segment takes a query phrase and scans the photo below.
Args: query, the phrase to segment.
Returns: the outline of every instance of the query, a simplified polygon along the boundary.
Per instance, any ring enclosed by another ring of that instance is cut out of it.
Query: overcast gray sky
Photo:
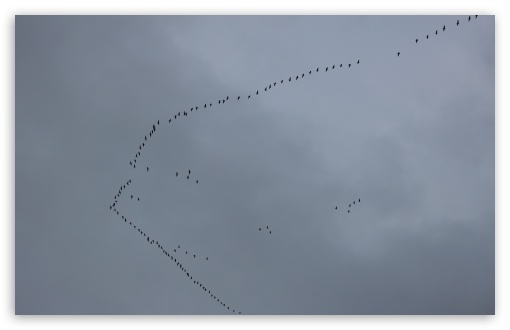
[[[494,314],[494,179],[495,63],[494,16],[432,16],[17,16],[15,21],[16,101],[16,214],[15,305],[17,314],[232,314],[233,309],[244,314]],[[194,276],[191,281],[162,251],[122,220],[121,214],[161,245]],[[116,205],[119,215],[109,209],[120,186],[131,180]],[[192,281],[196,279],[230,308],[222,306]],[[145,145],[134,169],[130,164],[143,141]],[[152,138],[148,133],[159,119],[160,124]]]

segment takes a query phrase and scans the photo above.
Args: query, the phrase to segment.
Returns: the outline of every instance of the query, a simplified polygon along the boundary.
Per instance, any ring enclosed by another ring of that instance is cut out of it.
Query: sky
[[[15,20],[15,314],[234,314],[314,314],[495,314],[495,16],[412,16],[19,16]],[[225,307],[192,281],[197,280],[223,302]],[[168,256],[155,244],[150,244],[137,228],[162,245]],[[190,280],[169,255],[178,259],[194,279]],[[127,180],[115,208],[119,214],[110,209],[116,195]],[[136,169],[129,165],[137,158]]]

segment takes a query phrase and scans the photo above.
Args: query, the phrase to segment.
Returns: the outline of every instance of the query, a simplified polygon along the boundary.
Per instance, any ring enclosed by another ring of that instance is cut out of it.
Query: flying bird
[[[240,97],[239,95],[237,99],[238,99],[239,101]]]
[[[348,64],[349,68],[351,67],[351,64]]]
[[[418,40],[418,39],[416,39],[415,41],[417,44]]]
[[[178,172],[176,172],[176,178],[178,176]]]
[[[458,26],[459,25],[459,21],[458,19],[456,25]]]
[[[446,28],[444,24],[443,29],[444,32]]]
[[[319,72],[319,68],[318,69],[317,67],[316,72]]]
[[[398,52],[397,54],[398,58],[400,56],[400,52]]]
[[[251,97],[249,94],[248,99]]]
[[[198,184],[198,180],[196,180],[196,184]]]
[[[337,206],[335,206],[335,210],[337,210]]]
[[[328,67],[326,67],[325,71],[327,72],[328,71]]]
[[[360,62],[360,60],[357,60],[357,64],[361,63]]]
[[[429,39],[429,35],[426,35],[426,39]]]
[[[469,16],[468,19],[469,22],[471,20],[471,16]]]

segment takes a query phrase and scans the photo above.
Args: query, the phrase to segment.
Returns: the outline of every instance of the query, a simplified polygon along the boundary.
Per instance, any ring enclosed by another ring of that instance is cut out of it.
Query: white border
[[[508,59],[508,18],[503,1],[444,1],[431,0],[417,4],[411,1],[374,1],[358,0],[340,4],[325,0],[303,1],[266,1],[261,5],[261,1],[201,1],[193,0],[175,2],[147,0],[134,2],[98,0],[82,1],[19,1],[2,2],[2,44],[4,48],[1,61],[3,71],[2,90],[5,110],[0,121],[1,140],[10,157],[2,162],[2,191],[1,200],[4,212],[2,249],[1,258],[4,271],[2,275],[3,293],[1,302],[0,323],[2,329],[20,328],[73,329],[88,329],[92,326],[102,328],[137,329],[141,327],[190,327],[232,329],[244,328],[257,329],[261,327],[303,329],[314,327],[327,328],[360,328],[407,329],[453,328],[474,329],[482,328],[499,329],[508,327],[508,286],[503,279],[510,278],[508,270],[508,215],[507,208],[504,204],[508,182],[505,169],[510,168],[507,155],[508,134],[504,130],[508,125],[508,103],[505,91],[508,71],[504,59]],[[48,14],[66,15],[71,14],[87,15],[92,14],[176,15],[185,14],[336,14],[467,14],[496,15],[496,316],[286,316],[277,317],[263,316],[223,317],[149,316],[15,316],[14,301],[14,264],[15,170],[14,47],[14,25],[15,15],[44,15]]]

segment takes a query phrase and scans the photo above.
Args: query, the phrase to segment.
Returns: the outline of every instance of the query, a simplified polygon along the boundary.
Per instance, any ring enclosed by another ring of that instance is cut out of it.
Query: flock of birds
[[[195,279],[191,273],[182,262],[181,257],[177,258],[178,251],[182,251],[180,245],[173,249],[166,249],[163,244],[151,237],[140,227],[131,221],[117,209],[121,197],[124,192],[132,182],[130,178],[126,183],[121,185],[116,193],[112,202],[109,207],[120,219],[124,223],[129,226],[145,240],[150,245],[157,247],[168,260],[176,265],[181,271],[190,281],[211,298],[214,302],[218,303],[228,311],[237,314],[241,314],[241,311],[232,308],[228,305],[196,278]],[[273,89],[279,84],[295,81],[320,72],[322,68],[318,67],[287,78],[272,82],[265,86],[243,96],[239,95],[234,98],[239,102],[242,98],[249,99],[256,97]],[[152,126],[149,132],[144,136],[143,141],[139,144],[133,159],[128,162],[136,170],[136,163],[140,160],[142,152],[156,132],[161,123],[158,119]],[[327,66],[322,69],[325,73],[344,68],[351,69],[354,65],[360,65],[360,59],[350,62],[334,64]],[[198,112],[200,106],[193,106],[187,111],[179,111],[168,119],[168,124],[174,123],[181,118],[186,117],[194,111]],[[233,100],[228,96],[219,99],[217,104],[222,105]],[[267,224],[265,230],[262,226],[258,228],[259,232],[265,231],[272,235],[272,231]],[[213,102],[207,102],[200,108],[209,109],[213,107]],[[347,206],[347,213],[351,212],[351,206],[357,204],[355,200]],[[130,194],[130,200],[140,201],[140,198]],[[190,168],[186,173],[186,178],[190,181],[191,171]],[[191,257],[191,254],[186,249],[184,255]],[[179,172],[175,171],[175,177],[179,177]],[[446,31],[446,25],[443,25],[442,31]],[[203,260],[208,261],[210,257],[206,256]],[[470,15],[467,19],[468,23],[472,19]],[[457,20],[456,25],[459,26],[461,20]],[[414,43],[418,44],[419,38],[416,38]],[[401,53],[399,50],[396,57],[400,57]],[[440,28],[434,32],[437,36]],[[149,166],[146,166],[146,172],[149,172]],[[196,259],[197,255],[193,253],[193,259]],[[427,34],[425,39],[429,39],[430,34]],[[361,197],[356,201],[361,204]],[[475,15],[473,19],[477,19],[478,15]],[[335,206],[335,210],[338,210],[338,206]],[[197,185],[199,180],[195,180]]]
[[[354,200],[353,203],[348,205],[348,207],[347,212],[350,213],[351,207],[351,205],[355,205],[356,204],[356,200]],[[358,201],[358,205],[361,201],[361,200],[359,197]],[[335,210],[338,210],[338,206],[335,206]]]

